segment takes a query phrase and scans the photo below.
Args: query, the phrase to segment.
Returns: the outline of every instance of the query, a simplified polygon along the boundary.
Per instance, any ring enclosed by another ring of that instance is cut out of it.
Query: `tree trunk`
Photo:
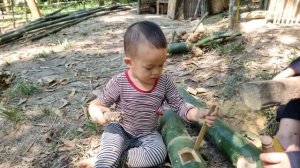
[[[11,10],[11,0],[3,0],[3,4],[4,2],[6,12],[12,11]]]
[[[233,129],[218,117],[215,122],[213,127],[208,128],[206,134],[210,141],[215,144],[220,151],[230,160],[235,167],[240,168],[251,167],[262,168],[262,165],[259,159],[260,150],[253,145],[249,142],[241,135],[233,131]],[[182,88],[178,88],[178,90],[185,100],[187,102],[197,107],[204,107],[204,105],[197,100],[186,91]],[[178,123],[172,123],[175,125]],[[198,123],[201,124],[203,123]]]
[[[169,157],[173,168],[206,168],[206,165],[204,161],[199,153],[195,151],[194,146],[194,142],[188,133],[185,127],[185,125],[181,118],[174,112],[170,110],[165,110],[162,117],[160,119],[161,133],[164,141],[167,147]]]
[[[240,30],[240,0],[230,0],[229,7],[229,28],[231,31],[235,31],[239,32]]]
[[[42,17],[42,15],[35,1],[36,0],[26,0],[32,15],[34,19],[38,19]]]
[[[104,6],[104,0],[99,0],[99,6]]]

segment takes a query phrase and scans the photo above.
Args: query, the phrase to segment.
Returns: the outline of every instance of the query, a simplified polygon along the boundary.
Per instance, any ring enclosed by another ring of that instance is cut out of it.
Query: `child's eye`
[[[154,68],[150,67],[145,67],[146,70],[152,70]]]

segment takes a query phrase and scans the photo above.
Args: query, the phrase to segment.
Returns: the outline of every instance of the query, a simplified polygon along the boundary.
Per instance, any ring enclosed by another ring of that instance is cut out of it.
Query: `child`
[[[167,152],[161,136],[157,131],[159,112],[161,112],[162,104],[167,103],[173,111],[186,121],[197,121],[204,118],[208,125],[212,126],[217,114],[217,110],[213,112],[209,117],[207,114],[209,110],[196,108],[185,102],[176,89],[176,87],[168,75],[162,73],[164,64],[167,58],[167,44],[165,36],[159,26],[152,22],[147,21],[143,21],[132,24],[125,32],[124,39],[125,56],[124,60],[128,70],[115,76],[110,80],[97,99],[93,100],[89,107],[89,111],[91,118],[94,122],[106,125],[101,140],[100,152],[97,157],[95,163],[81,164],[81,167],[85,167],[93,166],[101,168],[106,167],[120,167],[120,163],[124,163],[129,167],[150,167],[160,165],[165,159]],[[121,123],[109,123],[106,118],[114,114],[122,118]],[[115,108],[116,112],[112,112],[109,108],[112,104],[116,104]]]

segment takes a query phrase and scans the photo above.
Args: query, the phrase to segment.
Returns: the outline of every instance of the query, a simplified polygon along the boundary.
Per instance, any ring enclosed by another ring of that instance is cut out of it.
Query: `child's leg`
[[[126,142],[128,137],[122,127],[118,124],[109,124],[105,129],[102,135],[101,141],[100,152],[97,156],[97,160],[95,164],[95,168],[107,168],[118,167],[120,160],[122,154],[127,147]]]
[[[138,138],[137,138],[133,141],[132,142],[134,147],[131,148],[124,152],[124,160],[128,167],[140,168],[145,167],[151,167],[159,165],[165,160],[167,153],[167,151],[161,136],[158,132],[154,132]]]

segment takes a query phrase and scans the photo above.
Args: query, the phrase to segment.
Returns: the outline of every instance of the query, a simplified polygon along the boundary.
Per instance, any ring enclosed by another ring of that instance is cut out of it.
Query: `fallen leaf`
[[[80,142],[82,145],[89,145],[91,142],[91,138],[84,138],[86,139],[81,139]]]
[[[86,120],[87,118],[88,120],[88,108],[84,106],[81,106]]]
[[[79,132],[84,132],[84,130],[80,127],[76,130]]]
[[[39,124],[34,124],[34,126],[36,126],[47,127],[48,125],[44,123],[37,123]]]
[[[22,161],[23,160],[26,162],[31,162],[36,158],[30,157],[22,157]]]
[[[62,104],[59,108],[59,109],[63,108],[68,105],[70,105],[70,102],[69,101],[65,99],[61,99],[62,103]]]
[[[20,105],[24,103],[28,100],[27,98],[23,98],[21,99],[20,99],[17,105]]]
[[[69,141],[71,140],[64,139],[60,139],[60,141],[62,141],[65,146],[74,148],[76,145],[75,140]]]
[[[54,135],[54,131],[51,130],[47,132],[43,135],[43,139],[48,143],[50,143]]]
[[[196,88],[196,91],[199,93],[206,93],[208,90],[205,88]]]
[[[63,118],[63,113],[60,109],[56,109],[55,108],[54,113],[61,118]]]
[[[197,90],[194,89],[190,87],[188,87],[187,90],[187,92],[191,93],[193,95],[197,95]]]
[[[70,94],[69,94],[67,98],[69,99],[67,100],[71,100],[74,96],[76,92],[75,88],[72,88],[72,90]]]

